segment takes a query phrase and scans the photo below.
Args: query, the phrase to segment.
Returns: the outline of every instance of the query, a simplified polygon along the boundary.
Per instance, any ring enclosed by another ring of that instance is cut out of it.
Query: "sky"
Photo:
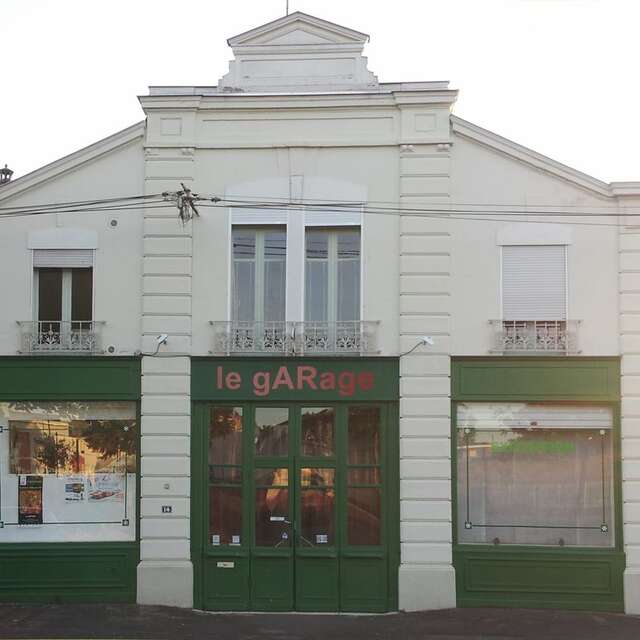
[[[447,80],[460,91],[454,114],[604,181],[640,180],[640,36],[640,0],[290,0],[290,11],[302,11],[371,35],[365,50],[371,69],[382,82]],[[9,165],[16,178],[143,119],[137,96],[146,94],[148,85],[215,85],[227,71],[231,53],[225,39],[284,15],[287,0],[0,0],[0,31],[2,78],[0,85],[0,166]]]

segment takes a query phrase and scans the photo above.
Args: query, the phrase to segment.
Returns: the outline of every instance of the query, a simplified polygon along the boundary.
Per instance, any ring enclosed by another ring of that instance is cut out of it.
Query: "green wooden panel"
[[[296,589],[296,609],[300,611],[339,611],[339,584],[338,561],[337,557],[332,558],[326,557],[297,557],[296,562],[296,579],[295,583]]]
[[[38,400],[138,400],[140,396],[140,358],[102,357],[68,357],[50,356],[48,357],[0,357],[0,400],[12,401],[29,399]]]
[[[340,566],[341,585],[340,600],[340,610],[348,612],[384,612],[388,610],[388,601],[389,581],[387,559],[383,556],[379,558],[371,557],[352,558],[346,557],[342,558]]]
[[[454,358],[452,364],[452,398],[459,401],[482,400],[523,401],[538,400],[555,401],[564,400],[587,401],[614,401],[620,398],[620,371],[619,358],[552,358],[514,358],[495,357],[491,358]]]
[[[259,611],[288,611],[293,609],[294,604],[293,597],[294,589],[293,562],[291,556],[257,556],[253,556],[251,562],[251,599],[252,609]]]
[[[206,557],[203,568],[204,584],[204,605],[206,609],[227,611],[232,610],[249,610],[249,583],[247,578],[249,573],[249,559],[232,556],[219,556],[217,557]]]
[[[459,606],[499,606],[586,609],[608,611],[624,611],[623,592],[624,554],[620,552],[594,550],[584,551],[535,548],[521,549],[513,548],[495,549],[481,546],[461,545],[454,549],[454,561],[456,569],[457,597]]]
[[[191,385],[192,400],[233,401],[291,401],[314,402],[343,401],[397,401],[399,397],[399,367],[397,358],[330,358],[318,359],[288,358],[192,358]]]
[[[0,602],[78,602],[136,602],[136,572],[139,556],[138,543],[43,543],[39,544],[0,544]]]

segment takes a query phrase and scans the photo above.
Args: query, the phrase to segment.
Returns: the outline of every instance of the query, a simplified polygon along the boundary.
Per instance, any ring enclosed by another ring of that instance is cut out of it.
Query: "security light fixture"
[[[158,346],[165,344],[166,345],[168,338],[168,334],[162,334],[158,336],[157,336],[156,340]]]

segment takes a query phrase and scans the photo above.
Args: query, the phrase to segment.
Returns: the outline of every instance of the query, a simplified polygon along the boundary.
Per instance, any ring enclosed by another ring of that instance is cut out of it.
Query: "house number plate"
[[[217,567],[220,568],[226,569],[230,569],[235,567],[235,563],[234,562],[224,561],[221,561],[217,562]]]

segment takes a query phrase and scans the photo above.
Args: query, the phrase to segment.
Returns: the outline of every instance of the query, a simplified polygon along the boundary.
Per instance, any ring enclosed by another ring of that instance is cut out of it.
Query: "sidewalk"
[[[164,607],[146,607],[131,605],[0,605],[0,639],[46,639],[115,638],[139,640],[256,640],[260,639],[315,640],[448,640],[468,639],[485,640],[545,639],[636,640],[640,639],[640,618],[615,614],[503,609],[455,609],[416,613],[401,613],[378,616],[362,615],[274,614],[216,614]]]

